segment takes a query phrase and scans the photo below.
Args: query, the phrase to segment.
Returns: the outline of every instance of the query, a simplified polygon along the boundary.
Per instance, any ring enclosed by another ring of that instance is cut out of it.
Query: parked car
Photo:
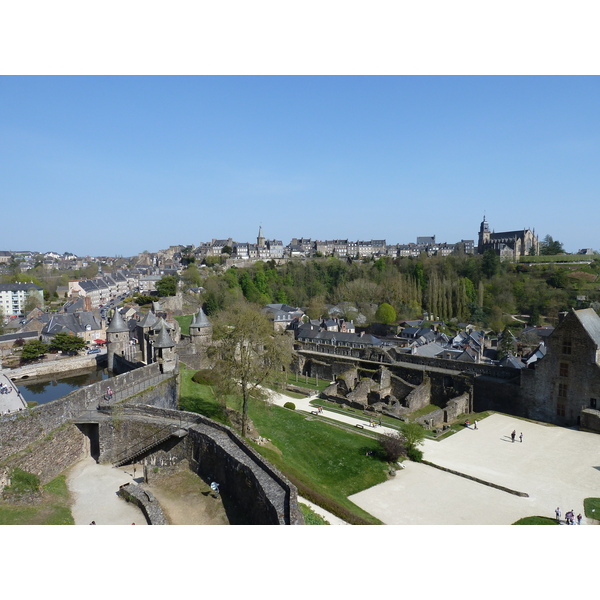
[[[101,349],[99,348],[94,348],[89,350],[88,350],[87,354],[97,354],[101,352]]]

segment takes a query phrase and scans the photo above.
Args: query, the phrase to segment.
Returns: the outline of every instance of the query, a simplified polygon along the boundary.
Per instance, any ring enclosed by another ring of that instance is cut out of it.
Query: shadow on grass
[[[199,397],[192,397],[182,395],[180,399],[180,408],[185,411],[198,413],[223,424],[230,426],[231,424],[223,406],[211,399],[207,399]]]

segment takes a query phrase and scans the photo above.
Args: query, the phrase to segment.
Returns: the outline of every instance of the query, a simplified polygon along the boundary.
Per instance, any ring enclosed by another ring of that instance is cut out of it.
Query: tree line
[[[590,266],[577,267],[577,272],[586,272],[587,278],[570,277],[573,271],[557,265],[529,265],[501,261],[492,250],[480,255],[455,254],[445,257],[394,258],[384,256],[375,260],[346,260],[332,257],[292,261],[279,265],[272,261],[260,261],[243,268],[231,267],[223,273],[213,273],[202,281],[204,309],[209,316],[232,306],[242,299],[254,304],[280,303],[305,308],[312,319],[325,315],[326,305],[349,304],[347,319],[358,307],[374,321],[376,307],[384,302],[393,307],[398,319],[413,319],[427,312],[430,317],[446,321],[454,319],[460,322],[472,321],[500,332],[509,321],[507,315],[520,314],[529,315],[532,324],[539,324],[541,317],[557,318],[559,312],[577,306],[577,297],[584,290],[588,302],[599,302],[598,288],[587,284],[600,274],[600,262],[596,257]]]

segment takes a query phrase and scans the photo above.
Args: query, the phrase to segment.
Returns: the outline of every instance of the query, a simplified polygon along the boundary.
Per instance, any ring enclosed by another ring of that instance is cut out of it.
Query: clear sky
[[[547,234],[563,242],[567,252],[589,247],[599,250],[600,194],[600,77],[587,76],[1,76],[0,81],[0,203],[3,209],[0,249],[71,252],[81,255],[134,255],[138,252],[231,237],[237,242],[255,241],[260,224],[266,238],[289,242],[292,237],[363,240],[386,239],[389,244],[415,242],[417,236],[434,235],[439,242],[476,239],[483,214],[496,232],[531,227],[541,238]]]

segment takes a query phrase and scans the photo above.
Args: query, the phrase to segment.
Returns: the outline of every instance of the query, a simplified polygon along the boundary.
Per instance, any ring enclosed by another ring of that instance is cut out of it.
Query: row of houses
[[[351,240],[347,239],[315,240],[308,238],[295,238],[286,246],[279,240],[266,240],[260,228],[256,243],[237,242],[232,239],[214,239],[210,242],[202,243],[192,251],[198,261],[208,257],[220,256],[225,253],[232,259],[245,260],[264,260],[288,258],[308,258],[316,256],[334,256],[340,258],[366,258],[386,256],[393,257],[417,257],[424,253],[431,256],[435,255],[446,256],[458,251],[474,253],[474,240],[463,240],[454,244],[436,242],[435,236],[417,238],[417,243],[399,244],[387,244],[386,239],[372,240]]]

